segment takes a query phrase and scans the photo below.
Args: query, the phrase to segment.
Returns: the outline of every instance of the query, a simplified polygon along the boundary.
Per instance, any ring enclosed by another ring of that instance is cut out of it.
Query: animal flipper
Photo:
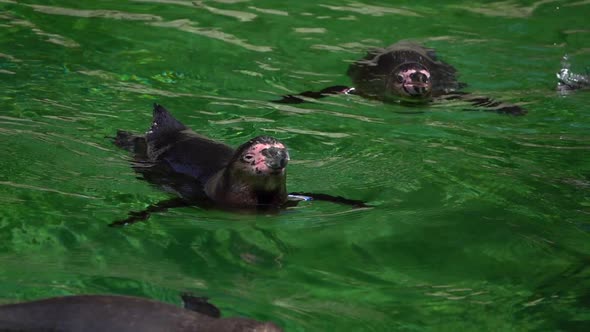
[[[156,140],[161,137],[167,135],[181,131],[187,129],[187,127],[179,121],[172,116],[164,107],[160,105],[155,103],[153,111],[153,120],[150,129],[146,134],[146,139],[149,141]]]
[[[126,131],[118,130],[116,136],[113,141],[115,145],[121,148],[136,154],[145,154],[146,148],[146,144],[145,137],[141,135],[137,135]]]
[[[354,94],[354,89],[346,86],[337,85],[339,86],[331,86],[323,89],[319,91],[306,91],[298,94],[292,95],[288,95],[284,96],[279,100],[273,100],[272,102],[278,103],[289,104],[298,104],[306,102],[306,98],[311,99],[318,99],[326,97],[331,95],[344,94]]]
[[[145,221],[149,218],[152,213],[163,212],[171,208],[180,207],[185,207],[190,205],[187,201],[179,197],[177,197],[155,203],[150,205],[145,209],[140,211],[130,212],[128,218],[121,220],[115,221],[108,225],[111,227],[116,227],[127,226],[138,222]]]
[[[139,156],[145,156],[147,153],[147,146],[149,142],[157,141],[167,135],[187,129],[188,128],[174,118],[164,107],[158,104],[154,104],[153,117],[152,123],[149,131],[145,135],[138,135],[126,131],[118,130],[114,142],[117,146],[134,153]]]
[[[348,205],[352,206],[354,208],[367,208],[373,206],[366,204],[366,202],[360,200],[356,200],[345,198],[341,196],[334,196],[326,194],[316,193],[297,193],[289,193],[289,199],[295,201],[299,201],[303,200],[308,201],[313,200],[326,201],[339,204]]]
[[[185,309],[200,313],[211,317],[218,318],[221,316],[221,312],[217,307],[212,304],[208,302],[208,297],[199,297],[186,293],[182,293],[181,297],[183,301],[183,305]]]

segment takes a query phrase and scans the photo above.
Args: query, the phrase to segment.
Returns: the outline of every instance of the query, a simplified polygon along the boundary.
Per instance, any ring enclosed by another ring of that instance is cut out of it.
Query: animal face
[[[279,142],[274,143],[254,143],[243,151],[236,166],[239,171],[248,175],[258,177],[284,175],[285,173],[285,169],[289,160],[289,155],[285,146]]]
[[[431,74],[424,66],[418,63],[405,63],[395,68],[391,73],[388,82],[388,87],[391,93],[410,99],[416,99],[420,100],[429,98],[432,90]]]

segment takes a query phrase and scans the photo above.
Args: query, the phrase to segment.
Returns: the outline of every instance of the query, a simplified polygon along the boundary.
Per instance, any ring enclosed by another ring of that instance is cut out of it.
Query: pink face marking
[[[428,95],[432,87],[431,76],[430,72],[424,68],[416,68],[416,65],[409,68],[400,70],[395,73],[392,78],[393,82],[393,87],[397,93],[400,93],[404,95],[415,97],[420,97]]]
[[[403,71],[399,74],[403,77],[403,83],[416,85],[419,82],[415,82],[413,77],[415,77],[414,73],[419,73],[425,76],[428,81],[430,78],[430,73],[426,70],[422,69],[420,70],[410,69],[408,70]],[[425,83],[427,82],[422,82]]]
[[[242,160],[246,165],[243,166],[250,172],[258,175],[271,174],[284,174],[284,169],[289,159],[288,153],[284,145],[280,143],[272,144],[258,143],[249,148],[243,155]]]

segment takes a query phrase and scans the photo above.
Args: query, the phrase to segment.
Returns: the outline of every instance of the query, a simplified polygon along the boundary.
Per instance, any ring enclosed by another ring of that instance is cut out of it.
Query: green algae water
[[[0,304],[52,296],[93,293],[137,295],[180,305],[179,293],[186,292],[207,296],[227,315],[274,321],[288,331],[588,331],[590,325],[590,90],[561,95],[554,91],[561,58],[568,53],[574,70],[584,72],[590,65],[589,1],[536,1],[296,1],[244,0],[26,1],[0,0]],[[288,191],[321,192],[368,201],[374,208],[360,210],[324,202],[307,202],[277,215],[245,215],[186,207],[152,215],[149,221],[124,228],[108,228],[107,224],[170,196],[136,177],[129,165],[127,153],[113,146],[110,139],[119,128],[143,133],[149,126],[153,102],[161,103],[193,130],[235,146],[256,135],[267,134],[283,140],[290,148]],[[351,83],[345,74],[349,63],[363,56],[368,48],[386,46],[402,39],[416,40],[436,49],[441,59],[457,67],[467,91],[522,105],[529,114],[519,117],[481,111],[459,102],[442,102],[416,108],[381,103],[354,96],[336,96],[312,103],[286,106],[269,102],[285,94]]]

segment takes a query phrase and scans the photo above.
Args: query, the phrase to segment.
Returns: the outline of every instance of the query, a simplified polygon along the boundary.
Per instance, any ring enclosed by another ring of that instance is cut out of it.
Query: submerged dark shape
[[[476,96],[460,91],[465,85],[457,81],[457,72],[454,67],[437,59],[436,51],[413,42],[401,41],[386,48],[373,49],[363,58],[351,64],[347,72],[355,87],[337,86],[329,87],[317,92],[307,91],[297,95],[288,95],[275,102],[284,103],[303,103],[305,97],[318,99],[335,94],[355,94],[368,98],[380,100],[387,102],[397,102],[408,105],[413,105],[442,99],[447,100],[459,99],[469,102],[476,106],[481,106],[494,111],[516,115],[523,115],[527,112],[519,106],[506,104],[493,100],[488,97]]]
[[[152,126],[145,135],[137,135],[122,131],[118,131],[115,141],[116,145],[133,153],[133,168],[148,181],[159,186],[165,190],[174,193],[177,197],[153,204],[143,211],[131,212],[129,218],[110,225],[122,225],[147,219],[151,213],[162,211],[174,207],[193,205],[204,207],[215,207],[232,210],[255,210],[274,211],[297,204],[301,200],[319,199],[361,207],[366,206],[363,202],[320,194],[297,193],[287,195],[286,184],[286,169],[289,159],[288,151],[285,145],[276,139],[268,136],[256,137],[243,144],[235,150],[228,146],[195,133],[177,120],[162,106],[155,104]]]
[[[279,332],[283,330],[271,322],[262,322],[246,318],[216,318],[205,313],[175,306],[170,304],[137,297],[106,295],[78,295],[52,298],[15,304],[0,305],[0,331],[21,332],[107,332],[232,332],[236,331],[251,332]]]
[[[191,294],[185,293],[181,295],[181,297],[183,302],[184,308],[193,311],[201,313],[211,317],[218,318],[221,316],[220,310],[209,302],[207,297],[199,297]]]
[[[568,55],[564,55],[561,63],[562,67],[556,75],[558,80],[557,86],[557,90],[564,94],[566,94],[573,90],[584,89],[590,88],[590,73],[583,74],[575,73],[571,70],[571,65],[570,60]]]

